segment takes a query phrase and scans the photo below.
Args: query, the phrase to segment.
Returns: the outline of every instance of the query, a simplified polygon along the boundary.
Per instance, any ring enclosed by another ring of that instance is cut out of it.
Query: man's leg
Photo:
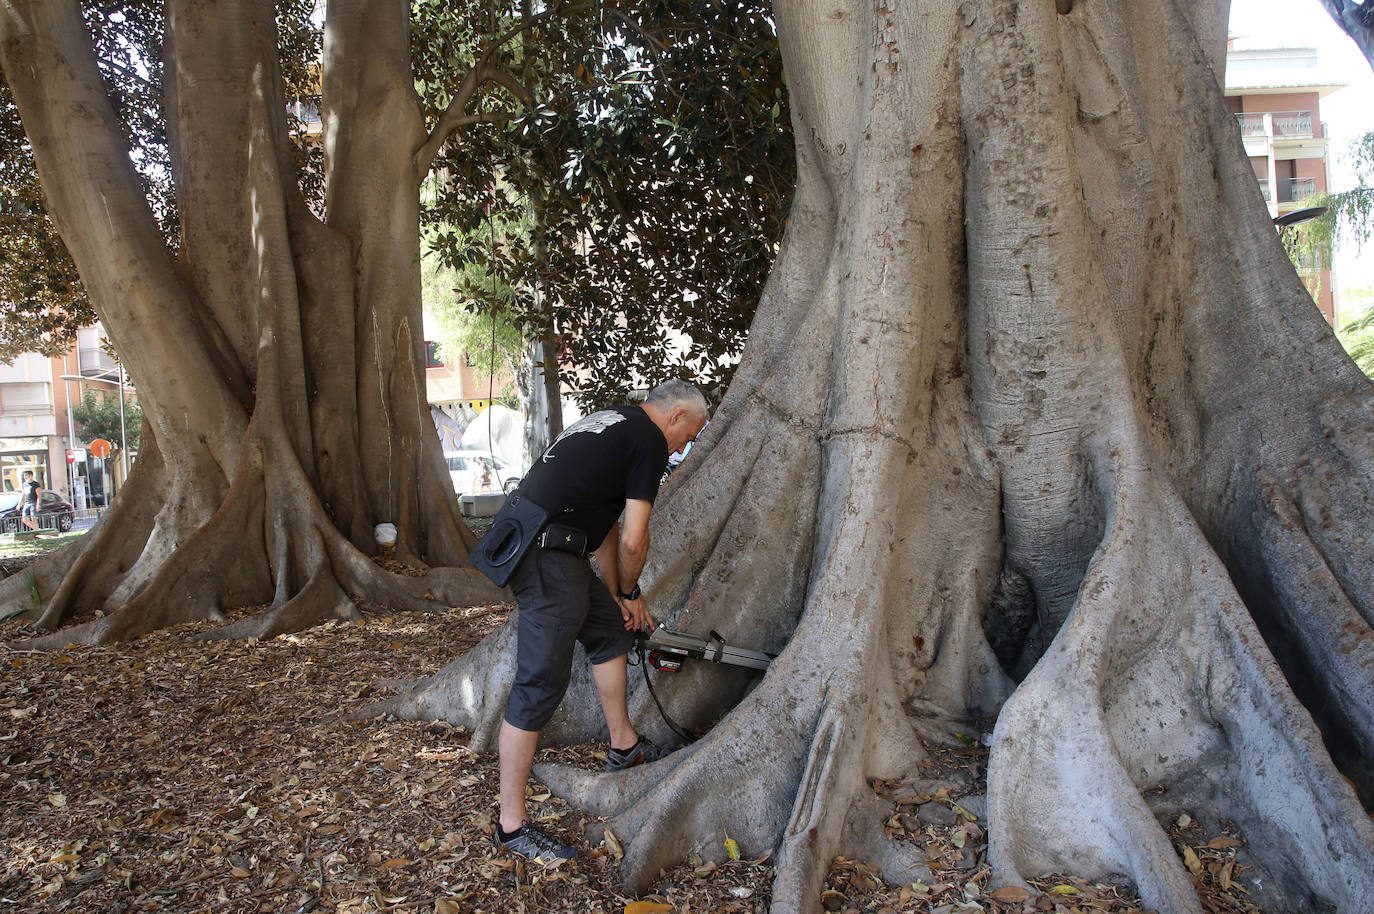
[[[610,660],[593,666],[593,674],[610,735],[610,744],[612,748],[623,751],[630,749],[638,742],[638,736],[629,719],[627,704],[627,664],[625,655],[621,655]]]
[[[503,831],[510,833],[520,828],[527,819],[525,793],[538,740],[538,732],[520,729],[503,720],[498,740],[498,747],[500,763],[500,826]]]

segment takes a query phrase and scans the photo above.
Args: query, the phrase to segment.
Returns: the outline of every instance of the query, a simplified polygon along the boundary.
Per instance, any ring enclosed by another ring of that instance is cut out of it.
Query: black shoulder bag
[[[508,497],[489,528],[469,557],[471,564],[500,587],[504,587],[522,558],[537,539],[549,516],[549,512],[516,491]]]

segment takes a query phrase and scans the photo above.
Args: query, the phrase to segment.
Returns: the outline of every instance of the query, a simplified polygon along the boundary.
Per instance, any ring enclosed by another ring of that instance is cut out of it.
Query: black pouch
[[[542,548],[571,553],[580,557],[585,557],[588,552],[588,546],[586,534],[580,529],[565,525],[550,523],[544,529],[537,540]]]
[[[468,557],[472,565],[499,586],[504,587],[525,554],[535,543],[550,513],[517,492],[509,496],[495,518],[492,525]]]

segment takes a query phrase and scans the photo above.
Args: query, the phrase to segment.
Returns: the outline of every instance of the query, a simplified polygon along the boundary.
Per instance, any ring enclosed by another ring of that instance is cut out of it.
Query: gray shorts
[[[522,730],[540,731],[554,714],[570,682],[575,642],[581,642],[593,666],[628,653],[634,646],[634,634],[625,630],[620,608],[584,557],[534,546],[520,564],[509,583],[518,603],[517,671],[504,714],[505,721]]]

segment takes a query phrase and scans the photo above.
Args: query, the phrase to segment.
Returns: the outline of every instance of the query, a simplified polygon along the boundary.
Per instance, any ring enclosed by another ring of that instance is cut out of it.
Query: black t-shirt
[[[37,505],[39,498],[40,485],[35,481],[31,480],[23,483],[23,491],[22,495],[24,503]]]
[[[654,502],[668,457],[667,440],[640,406],[629,405],[596,412],[566,429],[525,475],[520,490],[527,498],[550,512],[550,522],[564,524],[580,529],[587,535],[590,549],[598,548],[622,513],[627,498]]]

